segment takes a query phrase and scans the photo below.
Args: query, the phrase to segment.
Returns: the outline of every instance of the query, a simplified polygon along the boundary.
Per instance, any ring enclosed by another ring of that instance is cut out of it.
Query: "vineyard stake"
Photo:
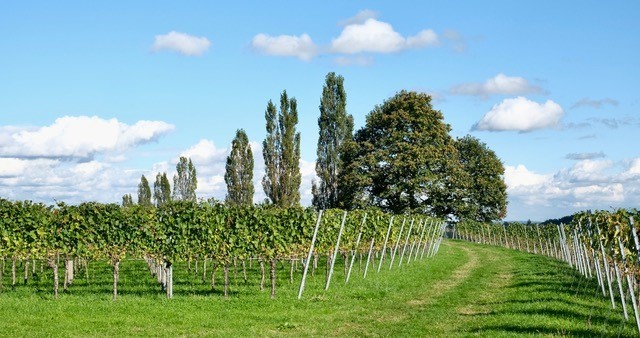
[[[302,279],[298,294],[298,299],[301,299],[304,288],[309,265],[310,263],[311,257],[313,253],[314,246],[316,239],[319,226],[322,218],[323,212],[323,210],[320,210],[317,221],[315,226],[309,251],[304,268]]]
[[[347,215],[347,211],[345,209],[343,216],[336,243],[331,263],[328,278],[326,283],[325,290],[328,290],[331,280],[334,268],[335,261],[339,250],[339,246],[344,227]]]
[[[365,214],[362,221],[357,239],[354,252],[354,256],[351,260],[348,272],[346,277],[345,284],[348,283],[351,273],[355,260],[355,253],[357,252],[361,239],[364,225],[367,218],[367,214],[365,212]]]
[[[390,234],[393,222],[394,216],[392,215],[390,219],[388,229],[386,234],[384,243],[378,268],[376,272],[380,272],[381,267],[386,251],[387,244]]]
[[[630,275],[627,273],[625,276],[627,281],[627,285],[630,293],[631,299],[638,331],[640,334],[640,318],[638,313],[638,309],[634,292]],[[626,255],[620,237],[617,237],[617,240],[619,247],[622,259],[622,263],[626,266]],[[616,232],[620,232],[619,226],[616,224]]]
[[[400,241],[403,233],[404,226],[406,221],[406,216],[403,220],[399,235],[393,250],[392,251],[390,263],[389,268],[389,270],[391,270],[399,244]]]
[[[409,241],[409,237],[410,237],[414,222],[414,219],[412,218],[409,229],[407,233],[406,239],[403,248],[398,266],[399,267],[401,267],[403,260],[404,255]]]
[[[615,303],[613,291],[610,274],[609,264],[607,260],[606,254],[602,242],[602,236],[600,228],[596,225],[596,228],[598,232],[599,246],[600,246],[601,254],[603,258],[603,264],[605,268],[605,272],[609,291],[609,293],[612,305],[612,308],[615,309]],[[589,221],[591,222],[590,218]]]
[[[368,271],[369,264],[371,260],[372,253],[374,244],[375,236],[371,238],[371,241],[369,251],[363,277],[363,279],[367,277],[366,276]]]

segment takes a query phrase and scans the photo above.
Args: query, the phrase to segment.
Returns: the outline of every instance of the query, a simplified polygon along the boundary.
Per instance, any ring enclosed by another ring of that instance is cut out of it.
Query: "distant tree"
[[[196,202],[196,195],[195,191],[197,188],[197,183],[196,170],[190,158],[188,159],[182,156],[176,166],[176,173],[173,178],[174,182],[173,199],[176,200],[191,201]]]
[[[422,93],[402,91],[375,108],[366,118],[366,125],[355,133],[354,140],[345,143],[343,158],[345,164],[344,169],[340,174],[341,189],[339,197],[341,205],[347,208],[357,208],[372,205],[396,213],[415,211],[432,214],[442,217],[454,217],[464,211],[465,186],[468,178],[461,166],[453,140],[449,134],[450,126],[444,123],[444,118],[441,112],[432,108],[430,96]]]
[[[144,175],[142,175],[141,178],[140,182],[138,186],[138,204],[142,206],[151,206],[152,204],[152,200],[151,202],[152,196],[150,186],[148,181]]]
[[[295,98],[289,99],[285,90],[280,98],[280,111],[278,115],[275,106],[270,99],[265,113],[267,136],[263,142],[263,155],[265,163],[265,175],[262,180],[263,188],[267,196],[275,206],[283,207],[299,206],[300,196],[299,191],[301,180],[299,164],[300,156],[300,133],[295,131],[298,122],[297,103]]]
[[[131,194],[126,194],[122,196],[122,206],[125,207],[131,206],[133,205],[133,201],[132,196]]]
[[[342,169],[343,163],[341,157],[343,143],[351,139],[353,131],[353,117],[346,112],[346,94],[343,84],[344,78],[332,72],[327,74],[323,88],[319,109],[321,114],[318,119],[319,135],[317,146],[316,172],[320,182],[313,182],[312,188],[313,198],[313,205],[318,209],[338,208],[339,179],[338,175]]]
[[[171,201],[171,188],[166,172],[161,174],[159,172],[156,176],[156,179],[154,183],[154,194],[153,196],[157,207],[159,207],[168,203]]]
[[[469,206],[468,213],[461,217],[470,218],[482,222],[488,222],[503,219],[506,215],[507,200],[506,185],[503,178],[504,172],[504,166],[493,150],[489,149],[486,144],[471,136],[468,135],[462,138],[458,138],[455,143],[463,167],[470,179],[470,183],[468,187],[467,201]]]
[[[252,151],[245,130],[239,129],[232,143],[231,152],[227,158],[226,165],[225,180],[227,187],[226,205],[251,206],[253,203],[254,188],[253,183],[253,173],[254,161]]]

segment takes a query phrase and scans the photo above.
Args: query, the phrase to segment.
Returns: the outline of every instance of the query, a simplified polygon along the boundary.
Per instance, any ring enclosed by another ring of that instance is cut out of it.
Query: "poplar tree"
[[[188,160],[185,156],[181,156],[176,166],[176,173],[173,178],[174,181],[173,200],[179,200],[196,202],[196,196],[195,191],[197,188],[197,183],[196,170],[190,158]]]
[[[248,206],[252,205],[254,192],[253,179],[253,171],[254,163],[252,151],[246,134],[243,129],[238,129],[233,141],[230,154],[227,158],[226,163],[225,181],[227,186],[226,204],[238,206]]]
[[[344,78],[332,72],[327,74],[323,88],[319,109],[321,114],[318,119],[319,135],[317,146],[316,172],[319,179],[318,183],[312,182],[313,204],[317,209],[326,209],[338,207],[339,180],[338,176],[343,166],[341,158],[342,146],[345,141],[351,139],[353,131],[353,117],[346,112],[346,94],[343,84]]]
[[[138,204],[142,206],[151,206],[152,204],[151,200],[152,196],[150,186],[148,181],[144,175],[142,175],[141,178],[140,182],[138,186]]]
[[[171,201],[171,189],[169,181],[166,172],[161,174],[159,172],[156,176],[156,179],[154,185],[154,194],[153,196],[157,206],[159,207],[168,203]]]
[[[122,206],[125,207],[132,206],[133,204],[133,200],[131,194],[126,194],[122,196]]]
[[[263,155],[265,163],[265,175],[262,181],[264,191],[274,205],[285,208],[299,205],[300,197],[299,191],[301,180],[299,164],[300,156],[300,133],[295,131],[298,122],[297,107],[297,102],[295,98],[289,99],[285,89],[280,98],[280,110],[277,114],[275,105],[269,100],[265,114],[267,135],[263,143]]]

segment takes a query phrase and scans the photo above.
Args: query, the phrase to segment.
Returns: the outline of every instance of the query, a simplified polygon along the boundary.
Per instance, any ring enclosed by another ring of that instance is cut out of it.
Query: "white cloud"
[[[375,19],[378,17],[378,13],[375,11],[367,9],[358,12],[355,16],[340,22],[338,25],[343,27],[346,26],[356,24],[363,24],[366,20],[371,19]]]
[[[553,173],[538,173],[527,169],[524,165],[506,166],[504,178],[506,183],[509,202],[509,212],[508,219],[525,220],[534,215],[546,214],[548,218],[558,218],[585,209],[610,209],[610,207],[636,207],[640,201],[640,158],[636,158],[629,161],[625,170],[618,170],[620,166],[609,160],[598,160],[588,159],[579,161],[570,167],[561,169]]]
[[[607,156],[602,152],[590,152],[588,153],[571,153],[566,155],[565,157],[566,159],[575,160],[581,160],[592,159],[603,158]]]
[[[543,104],[528,100],[524,96],[511,99],[505,99],[500,103],[493,106],[491,110],[484,115],[471,129],[476,130],[499,131],[516,131],[525,132],[538,129],[549,128],[557,126],[564,114],[562,107],[549,99]]]
[[[486,98],[491,95],[517,95],[537,93],[543,92],[541,88],[530,83],[525,79],[521,77],[514,77],[508,76],[502,73],[500,73],[482,83],[466,83],[454,86],[450,90],[451,93],[457,95],[463,95],[480,96]]]
[[[271,36],[261,33],[253,37],[251,45],[253,49],[263,54],[277,56],[289,56],[296,57],[304,61],[308,61],[317,55],[317,47],[313,42],[309,35],[303,34],[300,36],[287,35]]]
[[[400,51],[409,48],[420,48],[437,45],[439,42],[437,34],[431,30],[424,30],[415,35],[406,38],[394,30],[392,26],[388,23],[377,20],[373,18],[367,18],[364,22],[358,23],[353,23],[346,26],[338,37],[332,40],[331,47],[332,52],[344,54],[355,54],[364,52],[381,53],[391,53]]]
[[[25,128],[7,127],[0,129],[0,156],[5,157],[32,158],[90,158],[98,153],[121,152],[141,144],[148,143],[173,130],[174,126],[162,121],[140,121],[131,126],[120,122],[116,118],[107,120],[99,117],[79,116],[75,117],[67,116],[55,120],[52,125],[34,128]]]
[[[617,100],[609,98],[599,99],[593,99],[587,98],[585,97],[576,102],[575,104],[570,107],[572,108],[589,107],[597,109],[603,108],[601,107],[608,105],[614,106],[618,106],[619,102]]]
[[[152,47],[153,51],[168,50],[189,56],[199,56],[208,50],[212,43],[206,37],[197,37],[174,31],[172,31],[164,35],[156,35],[154,43]]]

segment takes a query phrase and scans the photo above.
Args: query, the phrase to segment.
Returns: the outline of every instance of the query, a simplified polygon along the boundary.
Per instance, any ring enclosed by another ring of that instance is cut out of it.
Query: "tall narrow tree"
[[[226,203],[229,205],[248,206],[252,205],[254,192],[253,179],[253,171],[254,163],[252,151],[246,134],[243,129],[238,129],[232,144],[231,153],[227,158],[226,165],[225,180],[227,187]]]
[[[173,177],[174,182],[173,199],[176,200],[191,201],[196,202],[196,195],[195,191],[197,188],[197,183],[196,170],[190,158],[188,160],[185,156],[181,156],[176,166],[177,173]]]
[[[285,89],[280,98],[280,112],[276,113],[275,105],[269,100],[265,114],[267,135],[263,143],[263,153],[266,172],[262,182],[265,193],[274,205],[281,207],[289,207],[299,205],[300,197],[299,191],[301,180],[299,164],[300,156],[300,133],[295,131],[298,122],[297,107],[297,102],[295,98],[289,99]]]
[[[132,206],[133,204],[133,200],[131,194],[126,194],[122,196],[122,206],[125,207]]]
[[[346,94],[343,84],[344,78],[332,72],[327,74],[323,88],[321,100],[319,108],[321,116],[318,118],[319,136],[317,147],[316,173],[320,179],[318,183],[314,182],[312,188],[314,206],[319,209],[325,209],[338,207],[339,173],[342,169],[343,163],[341,159],[342,147],[345,141],[351,139],[353,131],[353,117],[346,112]]]
[[[156,179],[154,183],[154,194],[153,196],[157,206],[159,207],[168,203],[171,201],[171,189],[169,181],[166,172],[161,174],[159,172],[156,176]]]
[[[138,186],[138,204],[142,206],[151,206],[152,204],[152,200],[151,202],[152,196],[150,186],[148,181],[144,175],[142,175],[141,178],[140,182]]]

